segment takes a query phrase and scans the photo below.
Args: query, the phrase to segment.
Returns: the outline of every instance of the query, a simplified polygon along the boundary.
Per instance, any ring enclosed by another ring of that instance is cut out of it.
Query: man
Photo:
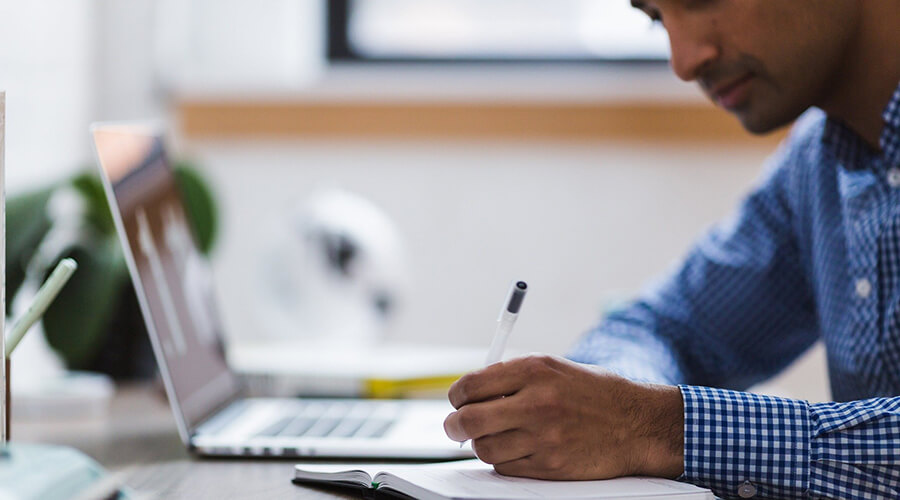
[[[446,434],[457,440],[471,439],[476,454],[502,474],[552,479],[595,479],[638,474],[675,478],[711,488],[720,496],[746,498],[900,498],[900,86],[900,3],[896,0],[632,0],[632,4],[666,27],[671,43],[671,66],[680,79],[696,81],[714,102],[736,116],[748,131],[761,135],[801,117],[771,162],[759,186],[746,198],[733,218],[700,240],[675,272],[626,309],[612,315],[579,342],[570,357],[575,361],[603,366],[612,372],[543,355],[498,363],[459,379],[448,394],[457,410],[445,419]],[[782,370],[819,338],[826,345],[835,402],[821,404],[738,392]]]

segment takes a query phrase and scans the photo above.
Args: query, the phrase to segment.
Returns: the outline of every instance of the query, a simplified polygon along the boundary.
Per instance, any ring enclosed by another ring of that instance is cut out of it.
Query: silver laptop
[[[453,407],[443,401],[276,398],[244,398],[240,381],[225,363],[220,320],[214,305],[210,267],[198,250],[188,224],[183,203],[167,158],[160,129],[150,125],[128,124],[96,124],[91,128],[105,189],[150,338],[181,438],[192,452],[202,455],[287,456],[441,459],[472,457],[471,448],[463,448],[446,437],[441,423]]]

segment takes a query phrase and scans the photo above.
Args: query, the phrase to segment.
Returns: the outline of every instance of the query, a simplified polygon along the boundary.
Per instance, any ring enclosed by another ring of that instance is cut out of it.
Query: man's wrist
[[[636,431],[637,441],[636,473],[640,474],[674,479],[682,475],[684,470],[684,405],[681,390],[675,386],[648,384],[642,384],[642,391],[645,395],[642,414],[636,416],[635,421],[638,427]]]

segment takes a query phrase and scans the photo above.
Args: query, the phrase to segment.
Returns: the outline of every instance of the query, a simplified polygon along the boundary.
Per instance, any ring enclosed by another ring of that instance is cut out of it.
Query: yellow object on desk
[[[445,397],[450,386],[463,375],[462,374],[454,375],[435,376],[406,379],[368,379],[364,381],[365,392],[364,397],[379,399],[410,398],[423,397]]]

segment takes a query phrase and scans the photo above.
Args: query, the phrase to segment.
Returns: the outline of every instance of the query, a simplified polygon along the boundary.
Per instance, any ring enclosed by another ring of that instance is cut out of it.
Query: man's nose
[[[671,50],[670,63],[675,74],[684,81],[692,81],[698,78],[714,60],[720,56],[720,50],[714,39],[704,30],[695,23],[667,23],[667,27]]]

